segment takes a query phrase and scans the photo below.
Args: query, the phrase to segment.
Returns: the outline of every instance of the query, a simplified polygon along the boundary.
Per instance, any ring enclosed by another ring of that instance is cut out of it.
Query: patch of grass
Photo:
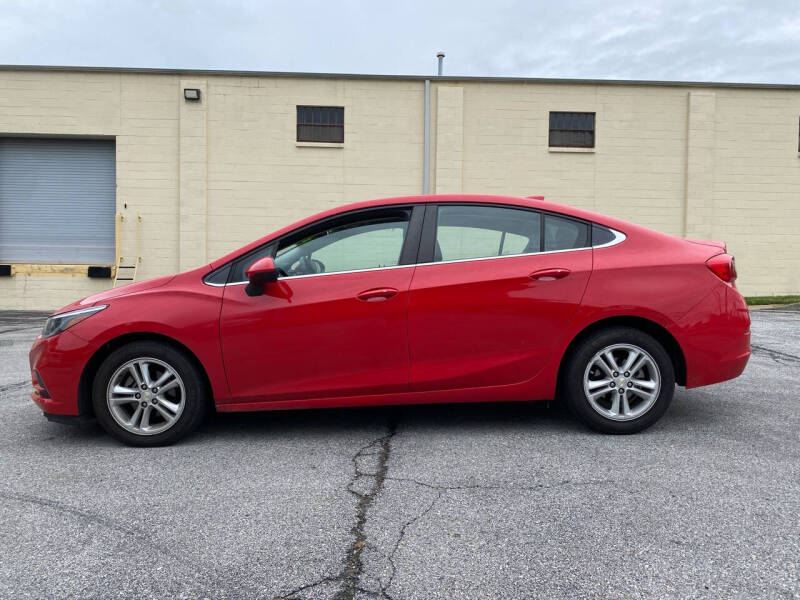
[[[745,297],[745,301],[749,305],[789,304],[800,303],[800,295],[789,295],[785,296],[755,296]]]

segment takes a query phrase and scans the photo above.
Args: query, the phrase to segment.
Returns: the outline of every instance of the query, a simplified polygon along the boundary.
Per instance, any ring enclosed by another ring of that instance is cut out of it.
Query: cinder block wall
[[[176,240],[179,232],[177,210],[179,170],[177,147],[180,105],[175,99],[179,91],[177,79],[169,76],[136,74],[22,71],[0,71],[0,135],[95,136],[116,138],[117,212],[123,215],[120,234],[122,256],[131,257],[135,254],[136,215],[142,214],[141,249],[143,257],[141,273],[144,278],[178,269]],[[54,309],[71,301],[109,287],[111,280],[91,279],[54,266],[46,272],[0,279],[0,308],[29,309]]]
[[[0,69],[0,135],[99,136],[115,138],[117,157],[117,212],[122,215],[120,254],[128,259],[140,252],[139,280],[197,266],[296,219],[333,206],[367,198],[422,193],[424,82],[418,79],[328,78],[186,73],[48,71]],[[726,241],[738,260],[740,289],[747,294],[800,293],[800,158],[797,151],[800,91],[788,88],[748,88],[467,80],[433,81],[431,93],[431,191],[544,195],[551,200],[593,209],[677,235]],[[111,285],[110,280],[92,280],[56,266],[0,280],[0,308],[52,309]],[[297,104],[345,106],[345,143],[340,146],[320,147],[295,142]],[[596,111],[596,148],[589,152],[548,149],[548,111]],[[183,99],[183,87],[201,88],[201,102],[189,103]]]
[[[423,85],[413,81],[398,81],[225,77],[208,78],[208,259],[220,256],[252,240],[308,215],[343,204],[378,197],[422,193],[423,145]],[[325,147],[296,143],[296,105],[344,106],[344,145]]]
[[[800,290],[800,156],[798,152],[798,120],[800,116],[800,90],[789,89],[635,85],[463,81],[434,84],[433,189],[438,192],[481,192],[520,195],[544,194],[549,200],[591,209],[683,237],[724,241],[737,260],[739,289],[746,295],[797,294]],[[548,148],[549,111],[596,112],[596,147],[590,151]]]

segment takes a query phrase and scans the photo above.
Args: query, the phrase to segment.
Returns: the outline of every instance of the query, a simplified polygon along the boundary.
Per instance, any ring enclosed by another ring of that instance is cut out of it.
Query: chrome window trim
[[[355,273],[426,266],[501,259],[540,255],[553,254],[607,248],[623,242],[627,237],[624,233],[605,226],[600,225],[613,233],[615,237],[611,241],[601,245],[579,248],[572,248],[560,250],[533,252],[519,254],[471,258],[400,265],[324,273],[280,277],[277,281],[292,280],[306,278]],[[203,282],[207,285],[215,287],[222,287],[240,285],[246,285],[249,281],[231,282],[224,284],[215,284]]]
[[[624,241],[627,236],[621,232],[605,226],[599,225],[602,227],[604,227],[610,231],[615,235],[614,239],[604,244],[591,247],[594,249],[599,249],[608,247],[616,245]]]
[[[373,268],[330,272],[282,277],[278,277],[278,281],[293,280],[305,278],[320,277],[334,275],[336,275],[384,270],[410,268],[421,265],[416,263],[414,264],[389,266],[387,267],[377,267]],[[249,281],[242,281],[240,282],[230,282],[224,285],[230,286],[237,285],[246,285]]]

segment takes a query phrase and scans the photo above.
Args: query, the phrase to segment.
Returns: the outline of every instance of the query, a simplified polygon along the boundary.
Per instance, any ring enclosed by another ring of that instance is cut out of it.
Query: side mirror
[[[263,294],[264,285],[268,283],[276,282],[278,278],[278,271],[271,257],[265,257],[256,261],[246,269],[245,274],[249,281],[245,289],[248,296],[257,296]]]

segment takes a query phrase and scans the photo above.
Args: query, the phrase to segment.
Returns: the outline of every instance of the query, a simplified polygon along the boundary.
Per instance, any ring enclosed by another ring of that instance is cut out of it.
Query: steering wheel
[[[306,255],[302,257],[298,260],[299,267],[298,272],[303,275],[316,274],[325,272],[325,265],[319,260],[310,258],[310,256]]]
[[[325,265],[320,261],[316,259],[310,259],[310,265],[312,273],[325,273]]]

